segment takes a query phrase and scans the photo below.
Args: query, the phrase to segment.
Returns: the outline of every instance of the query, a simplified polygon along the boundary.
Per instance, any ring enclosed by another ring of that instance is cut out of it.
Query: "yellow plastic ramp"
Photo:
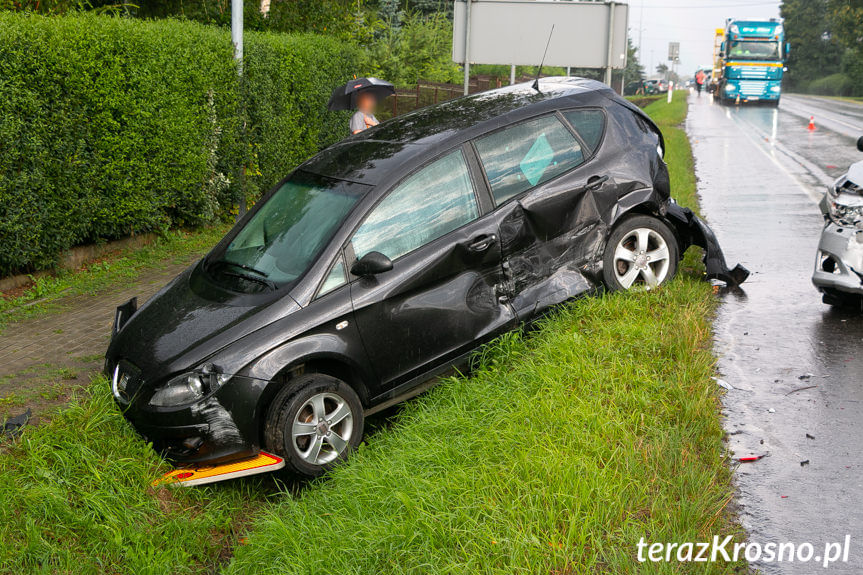
[[[205,466],[195,468],[175,469],[154,482],[154,485],[163,484],[171,484],[187,486],[202,485],[247,476],[274,471],[284,467],[285,463],[281,457],[264,452],[260,452],[257,456],[219,465]]]

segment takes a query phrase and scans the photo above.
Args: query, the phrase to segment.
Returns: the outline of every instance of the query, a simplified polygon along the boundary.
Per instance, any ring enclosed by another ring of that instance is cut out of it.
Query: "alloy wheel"
[[[657,231],[647,228],[636,228],[629,232],[620,240],[615,248],[613,266],[616,279],[624,289],[630,289],[636,285],[644,285],[648,290],[661,284],[668,275],[670,260],[669,248],[664,238]]]
[[[333,461],[347,448],[354,430],[353,414],[347,401],[335,393],[323,392],[311,396],[298,411],[292,423],[291,436],[292,444],[298,455],[306,462],[315,465],[324,465]]]

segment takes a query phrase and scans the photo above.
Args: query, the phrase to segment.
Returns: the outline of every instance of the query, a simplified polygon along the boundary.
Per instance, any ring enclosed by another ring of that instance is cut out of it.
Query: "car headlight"
[[[736,85],[732,84],[726,84],[725,88],[726,92],[731,92],[736,91],[737,87]]]
[[[848,227],[861,227],[863,224],[863,205],[851,206],[839,203],[834,199],[829,199],[828,202],[830,218],[837,224]]]
[[[214,391],[224,383],[230,377],[220,373],[211,365],[205,365],[200,369],[182,374],[174,377],[156,391],[150,400],[150,405],[158,407],[175,407],[193,403]]]

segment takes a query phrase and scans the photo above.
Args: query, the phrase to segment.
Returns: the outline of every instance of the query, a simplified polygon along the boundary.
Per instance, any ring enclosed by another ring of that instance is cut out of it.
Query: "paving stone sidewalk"
[[[101,370],[116,306],[136,296],[139,306],[201,255],[196,254],[179,263],[174,260],[147,270],[126,285],[116,285],[94,294],[72,296],[53,301],[53,309],[45,314],[6,325],[0,335],[0,422],[5,417],[31,408],[37,417],[52,407],[63,404],[75,389],[86,386],[94,375]]]

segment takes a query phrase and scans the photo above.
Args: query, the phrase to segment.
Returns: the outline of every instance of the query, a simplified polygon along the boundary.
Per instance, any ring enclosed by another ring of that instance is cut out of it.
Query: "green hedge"
[[[237,166],[249,164],[248,181],[252,195],[271,186],[295,165],[324,145],[347,134],[344,115],[325,112],[325,103],[333,86],[344,81],[356,69],[356,53],[335,40],[309,35],[246,34],[246,144],[242,143],[241,105],[228,30],[174,20],[145,21],[89,15],[49,17],[0,12],[0,275],[51,267],[61,251],[72,246],[172,227],[201,225],[228,213],[235,196]]]
[[[851,77],[841,73],[836,73],[814,81],[809,84],[808,92],[815,94],[833,96],[847,96],[852,95],[853,89]]]

